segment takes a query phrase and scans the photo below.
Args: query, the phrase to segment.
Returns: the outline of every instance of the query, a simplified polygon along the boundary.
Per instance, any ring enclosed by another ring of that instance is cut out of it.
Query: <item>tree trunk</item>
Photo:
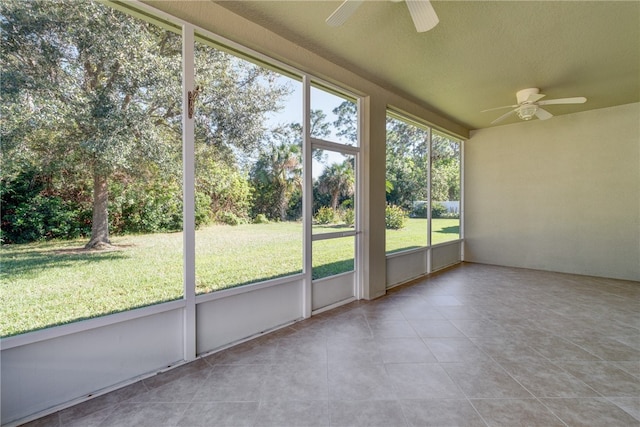
[[[336,192],[332,193],[332,202],[331,200],[332,209],[335,211],[337,211],[339,197],[340,193],[339,192]]]
[[[107,176],[94,171],[93,207],[92,222],[91,239],[85,246],[86,249],[102,249],[110,247],[108,224],[108,197]]]
[[[286,194],[286,188],[283,188],[279,189],[278,203],[280,220],[285,222],[287,213],[288,202]]]

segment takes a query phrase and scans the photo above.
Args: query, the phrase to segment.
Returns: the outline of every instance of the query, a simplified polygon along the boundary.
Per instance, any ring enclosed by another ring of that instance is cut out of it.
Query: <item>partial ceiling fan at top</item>
[[[439,20],[435,11],[429,0],[405,0],[417,32],[423,32],[431,30],[438,24]],[[326,20],[327,25],[336,27],[344,24],[347,20],[365,0],[345,0]],[[403,0],[390,0],[395,2],[399,2]]]

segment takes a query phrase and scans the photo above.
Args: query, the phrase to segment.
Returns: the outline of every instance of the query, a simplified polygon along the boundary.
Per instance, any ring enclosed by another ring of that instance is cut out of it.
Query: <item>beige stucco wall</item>
[[[465,260],[477,262],[635,280],[640,280],[640,103],[556,117],[546,121],[537,120],[475,131],[465,145]]]

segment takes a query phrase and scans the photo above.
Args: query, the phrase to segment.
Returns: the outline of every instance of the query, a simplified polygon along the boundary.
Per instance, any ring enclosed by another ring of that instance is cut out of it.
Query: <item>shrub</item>
[[[134,180],[130,182],[113,180],[110,185],[109,190],[110,197],[109,206],[110,231],[114,234],[137,233],[174,231],[182,229],[182,202],[180,184],[174,181],[162,181],[158,178],[149,181],[141,180]]]
[[[220,211],[216,213],[216,221],[223,224],[234,226],[244,223],[244,220],[236,215],[232,212],[226,211]]]
[[[254,224],[266,224],[270,222],[266,215],[261,213],[261,214],[256,215],[256,216],[253,221]]]
[[[353,208],[348,208],[350,209],[345,209],[342,214],[342,219],[346,225],[351,226],[355,225],[355,212]]]
[[[387,205],[385,211],[385,223],[387,229],[400,229],[404,227],[407,216],[406,212],[400,207],[395,205]]]
[[[32,171],[27,171],[13,178],[1,178],[0,183],[0,196],[2,235],[2,243],[26,243],[34,241],[58,238],[74,238],[88,235],[91,230],[91,206],[75,201],[67,200],[45,189],[46,180]]]
[[[448,212],[447,209],[442,203],[438,202],[432,202],[431,211],[432,218],[443,218],[443,214],[444,215]]]
[[[427,201],[417,201],[412,203],[411,217],[418,218],[427,218]]]
[[[460,217],[459,213],[455,212],[450,212],[448,211],[441,215],[440,218],[449,219],[459,219]]]
[[[195,227],[198,228],[211,222],[211,200],[210,196],[204,193],[200,192],[196,192],[195,197]]]
[[[324,206],[319,208],[314,219],[316,223],[321,224],[330,224],[335,222],[335,216],[336,218],[335,211],[330,207]]]

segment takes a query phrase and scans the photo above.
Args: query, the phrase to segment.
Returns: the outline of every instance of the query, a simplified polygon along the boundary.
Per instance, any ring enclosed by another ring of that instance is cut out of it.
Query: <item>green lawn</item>
[[[406,223],[404,228],[400,230],[386,230],[386,252],[391,253],[427,246],[427,236],[428,220],[425,218],[409,218]],[[459,237],[459,219],[437,219],[432,219],[433,227],[431,239],[432,239],[432,245],[458,239]]]
[[[81,250],[86,240],[55,241],[18,245],[3,245],[0,250],[1,259],[0,280],[0,336],[9,336],[45,327],[181,298],[183,294],[182,275],[182,233],[160,233],[154,234],[112,237],[116,250],[103,252],[89,252]],[[220,225],[210,226],[196,232],[196,292],[202,293],[302,272],[302,223],[272,223],[267,224],[250,224],[233,227]],[[314,241],[313,278],[320,278],[353,269],[354,237]],[[420,238],[425,242],[426,220],[410,219],[403,230],[388,230],[386,248],[405,249],[416,245]],[[457,220],[434,220],[434,243],[457,238]],[[347,227],[314,227],[314,233],[347,230]]]

